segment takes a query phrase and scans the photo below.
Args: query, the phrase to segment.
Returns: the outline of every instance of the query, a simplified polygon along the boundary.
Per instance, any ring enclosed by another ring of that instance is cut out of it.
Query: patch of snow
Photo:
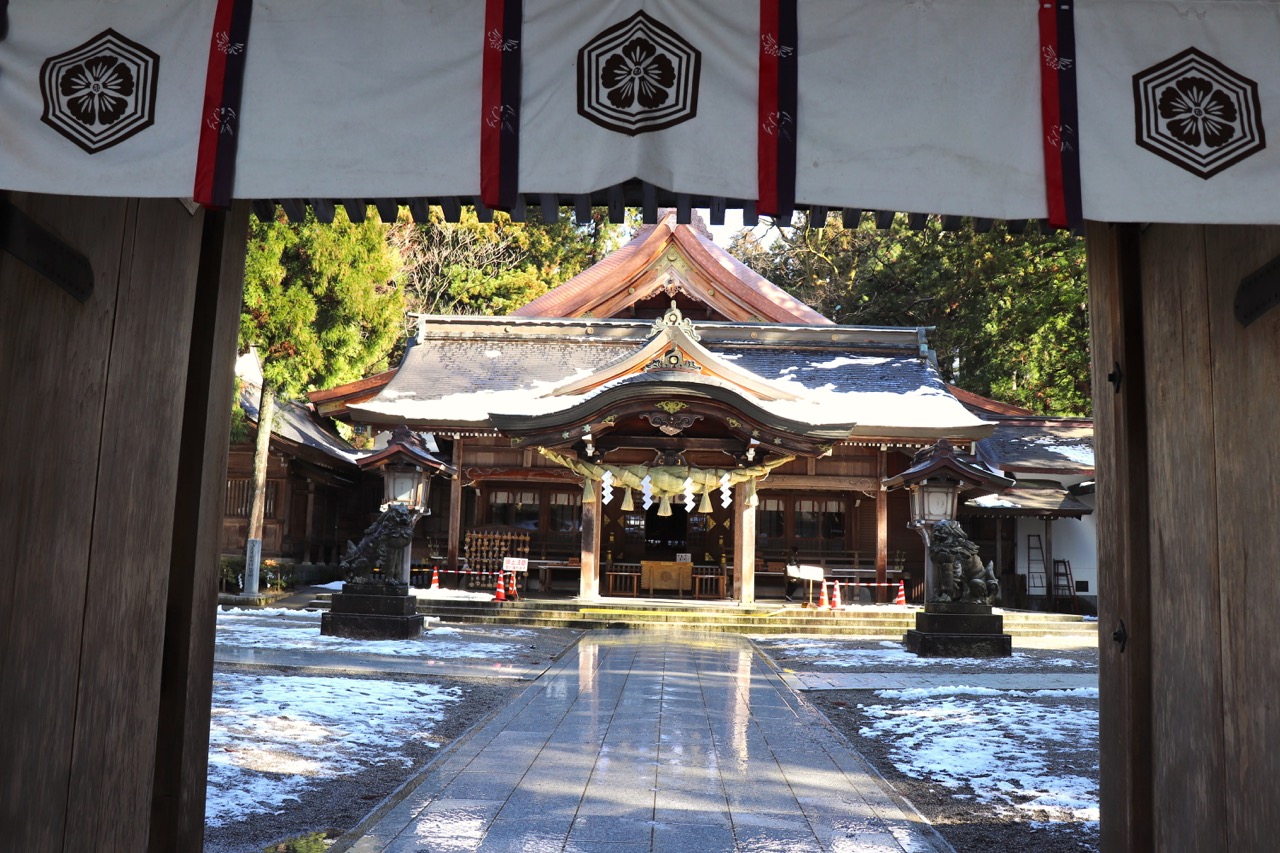
[[[1001,507],[1006,508],[1016,508],[1020,505],[995,495],[982,495],[967,502],[980,507],[993,508]]]
[[[976,799],[1014,815],[1055,823],[1096,824],[1099,818],[1098,786],[1086,776],[1051,771],[1049,753],[1065,750],[1098,759],[1098,709],[1013,696],[1007,691],[981,691],[971,688],[950,688],[950,692],[880,691],[912,695],[904,704],[860,706],[868,721],[859,734],[890,744],[889,759],[902,773],[962,791],[968,785]],[[1051,698],[1062,695],[1080,695],[1075,691],[1034,691],[1036,697]]]
[[[313,651],[342,654],[361,654],[403,657],[418,657],[429,660],[471,658],[502,660],[516,652],[518,647],[512,644],[499,642],[474,642],[463,639],[454,640],[431,629],[416,638],[400,640],[361,640],[321,635],[319,629],[320,611],[272,610],[243,610],[218,612],[216,643],[244,648],[264,648],[276,650]]]
[[[756,636],[754,640],[766,648],[783,652],[789,657],[802,659],[805,665],[875,671],[904,667],[921,668],[944,668],[954,666],[954,661],[944,658],[932,658],[920,657],[908,651],[895,641],[882,641],[879,649],[864,649],[850,648],[838,641],[808,638],[778,639],[772,636]],[[980,666],[996,670],[1028,667],[1034,659],[1023,652],[1014,652],[1011,657],[983,659]],[[1072,668],[1084,665],[1067,657],[1034,661],[1037,668]]]
[[[500,357],[502,353],[496,350],[487,350],[482,354],[489,358],[496,358]]]
[[[811,362],[804,370],[823,369],[831,369],[850,365],[877,366],[889,363],[894,360],[888,357],[875,357],[867,356],[859,357],[839,356],[825,362]]]
[[[456,600],[489,601],[494,600],[494,593],[478,591],[448,589],[443,587],[435,590],[428,588],[411,588],[409,593],[418,598],[438,600]]]
[[[215,673],[211,719],[206,822],[213,827],[254,814],[274,812],[316,780],[339,777],[355,766],[388,762],[409,763],[400,748],[405,741],[428,737],[433,724],[443,719],[449,705],[462,697],[459,689],[421,683],[335,677],[258,675]]]
[[[1049,452],[1062,456],[1071,461],[1080,465],[1092,467],[1095,463],[1094,451],[1091,445],[1085,443],[1066,445],[1056,443],[1054,438],[1041,438],[1036,443],[1039,447]]]

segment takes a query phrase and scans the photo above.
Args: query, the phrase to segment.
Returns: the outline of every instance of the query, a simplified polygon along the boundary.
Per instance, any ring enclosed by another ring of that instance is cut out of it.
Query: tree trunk
[[[254,460],[253,485],[247,531],[244,595],[256,595],[259,590],[259,572],[265,512],[266,478],[270,444],[271,429],[276,409],[275,389],[264,383],[259,401],[258,424]]]

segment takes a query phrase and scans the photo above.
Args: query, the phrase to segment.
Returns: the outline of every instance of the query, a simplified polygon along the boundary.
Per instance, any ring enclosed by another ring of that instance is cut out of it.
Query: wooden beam
[[[876,494],[880,489],[879,481],[872,477],[843,476],[835,475],[791,475],[773,474],[759,482],[760,491],[793,490],[820,491],[852,491]]]

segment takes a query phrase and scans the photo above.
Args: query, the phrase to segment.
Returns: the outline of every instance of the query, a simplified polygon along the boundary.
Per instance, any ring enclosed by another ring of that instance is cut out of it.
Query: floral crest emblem
[[[42,121],[90,154],[117,144],[153,125],[159,57],[152,51],[108,29],[76,48],[45,60],[41,68],[40,85],[44,106]]]
[[[784,58],[790,57],[794,52],[794,48],[782,45],[777,41],[771,33],[767,33],[762,36],[762,49],[765,54],[773,57]]]
[[[237,55],[243,52],[244,46],[243,42],[232,42],[229,33],[225,31],[219,31],[215,37],[215,43],[218,50],[225,55]]]
[[[1257,84],[1195,48],[1189,48],[1181,53],[1138,74],[1133,77],[1138,145],[1206,180],[1266,147]]]
[[[673,30],[641,11],[624,21],[599,33],[580,49],[578,56],[578,110],[580,115],[605,128],[630,135],[665,129],[696,116],[701,53]]]
[[[219,134],[234,135],[234,126],[237,116],[235,110],[229,107],[212,107],[206,119],[206,124],[210,129],[218,131]]]

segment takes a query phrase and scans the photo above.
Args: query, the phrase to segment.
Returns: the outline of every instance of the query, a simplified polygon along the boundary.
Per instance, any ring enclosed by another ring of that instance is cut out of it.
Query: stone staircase
[[[612,628],[770,634],[833,635],[899,639],[915,625],[916,606],[867,605],[834,611],[765,602],[743,608],[732,603],[612,598],[594,602],[548,599],[526,599],[506,603],[439,599],[419,601],[418,612],[446,623],[571,628],[581,630]],[[1097,623],[1076,615],[1021,611],[997,610],[1004,615],[1004,631],[1015,637],[1054,635],[1068,637],[1097,637]],[[308,606],[316,608],[328,608],[330,595],[317,595]]]

